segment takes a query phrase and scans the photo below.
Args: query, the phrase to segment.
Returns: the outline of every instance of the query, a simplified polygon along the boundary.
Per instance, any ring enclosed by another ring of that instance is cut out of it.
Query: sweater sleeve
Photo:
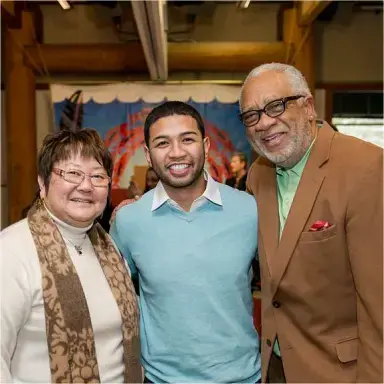
[[[32,297],[29,280],[28,270],[28,266],[23,263],[23,259],[19,257],[12,250],[12,244],[4,244],[4,239],[0,237],[1,256],[0,269],[1,293],[2,291],[0,316],[1,320],[1,353],[0,382],[12,382],[11,361],[17,342],[18,334],[27,320],[32,306]]]
[[[110,235],[115,243],[127,262],[129,267],[130,272],[132,277],[138,273],[134,262],[128,245],[124,239],[124,230],[129,230],[124,228],[124,224],[122,221],[121,215],[125,210],[120,210],[117,214],[115,219],[112,223],[110,231]]]

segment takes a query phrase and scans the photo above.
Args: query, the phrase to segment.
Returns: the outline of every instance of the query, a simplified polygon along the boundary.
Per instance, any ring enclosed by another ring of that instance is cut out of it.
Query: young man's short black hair
[[[144,126],[144,133],[145,143],[147,147],[149,146],[150,128],[155,122],[161,118],[170,116],[175,115],[180,115],[191,116],[197,122],[198,128],[201,133],[203,138],[205,137],[205,131],[203,119],[199,113],[195,108],[190,105],[180,101],[168,101],[154,108],[148,115],[145,121]]]

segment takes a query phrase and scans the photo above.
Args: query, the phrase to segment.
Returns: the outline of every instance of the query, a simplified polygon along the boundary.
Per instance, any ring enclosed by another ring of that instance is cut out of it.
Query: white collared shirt
[[[218,184],[209,174],[205,169],[204,172],[204,177],[207,182],[206,188],[204,192],[201,196],[194,200],[191,206],[190,211],[191,212],[195,210],[203,204],[205,200],[209,200],[218,205],[222,206],[222,201],[219,189]],[[161,206],[168,201],[171,205],[180,210],[184,211],[176,202],[169,197],[161,181],[160,180],[155,188],[152,206],[152,211],[156,210]]]

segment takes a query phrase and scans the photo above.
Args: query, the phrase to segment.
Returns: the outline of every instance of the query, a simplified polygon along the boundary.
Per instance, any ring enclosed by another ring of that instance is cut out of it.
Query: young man
[[[236,189],[244,191],[246,190],[247,166],[247,160],[245,154],[241,152],[235,152],[232,156],[230,165],[232,177],[226,180],[226,184]]]
[[[132,274],[138,274],[140,279],[141,334],[142,360],[147,382],[165,383],[184,382],[250,383],[259,381],[261,376],[261,366],[258,335],[254,328],[252,314],[253,303],[250,285],[250,267],[257,248],[257,209],[255,200],[252,196],[216,182],[203,170],[209,148],[209,140],[205,135],[203,120],[194,108],[185,103],[173,101],[164,103],[153,110],[147,117],[144,128],[146,157],[150,166],[154,168],[160,180],[155,189],[143,195],[141,199],[118,210],[110,233],[130,265]]]
[[[257,199],[260,216],[259,254],[261,269],[263,312],[263,339],[262,348],[263,381],[278,382],[383,382],[383,150],[371,144],[336,132],[325,122],[317,124],[313,98],[303,75],[293,66],[273,63],[264,65],[253,70],[245,81],[240,98],[241,117],[253,148],[261,156],[249,169],[247,188]]]

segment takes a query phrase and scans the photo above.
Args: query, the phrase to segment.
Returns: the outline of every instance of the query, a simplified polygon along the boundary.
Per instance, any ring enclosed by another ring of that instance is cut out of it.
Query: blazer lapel
[[[320,168],[329,158],[330,147],[334,134],[334,130],[325,123],[318,131],[318,136],[310,154],[295,195],[280,241],[277,251],[273,257],[272,266],[272,279],[271,293],[274,295],[294,252],[297,243],[311,212],[325,177],[325,170]]]
[[[272,263],[275,257],[279,239],[279,221],[277,195],[276,178],[275,166],[268,161],[264,161],[263,166],[259,168],[261,173],[260,178],[263,182],[261,183],[258,196],[256,196],[258,204],[259,218],[259,223],[260,231],[268,265],[271,273],[271,269]]]

